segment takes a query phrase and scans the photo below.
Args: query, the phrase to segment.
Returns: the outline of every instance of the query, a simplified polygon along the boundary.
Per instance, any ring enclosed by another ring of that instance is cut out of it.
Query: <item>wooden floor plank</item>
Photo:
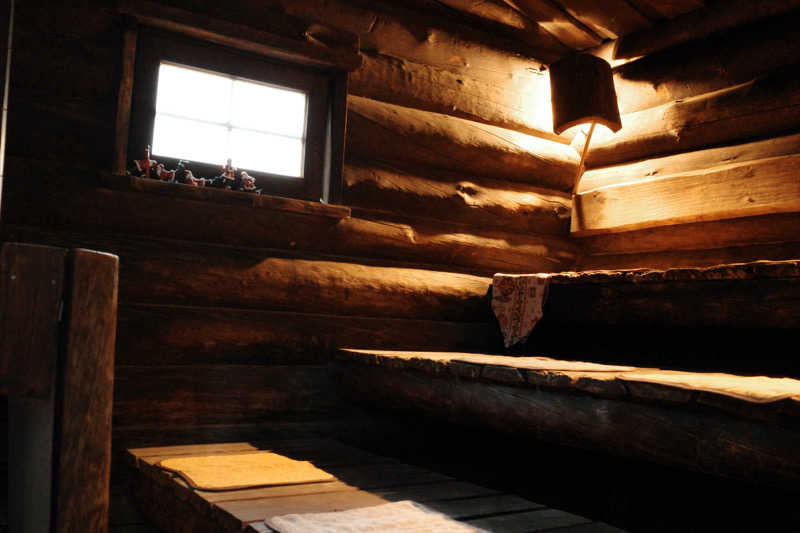
[[[149,503],[155,516],[168,517],[173,524],[187,523],[206,531],[247,531],[259,533],[270,532],[262,520],[276,515],[344,510],[403,500],[416,501],[456,519],[465,520],[488,531],[513,533],[582,526],[596,529],[576,529],[574,533],[611,533],[616,530],[604,524],[596,524],[587,519],[548,508],[515,495],[503,494],[495,490],[458,480],[416,466],[404,464],[325,439],[315,441],[306,439],[271,443],[246,442],[133,449],[129,451],[139,471],[139,481],[151,495]],[[298,459],[337,460],[347,462],[324,467],[337,478],[334,482],[247,489],[232,491],[194,491],[179,477],[156,466],[161,459],[179,456],[253,452],[260,449],[271,449]]]
[[[591,523],[559,528],[552,533],[626,533],[625,531],[605,523],[599,522],[593,522]]]
[[[383,504],[388,502],[379,496],[366,491],[347,491],[323,494],[307,495],[254,500],[245,500],[220,503],[216,510],[215,516],[218,520],[227,530],[238,531],[251,522],[262,521],[269,517],[280,515],[298,513],[312,513],[338,511]]]
[[[493,515],[545,509],[545,506],[514,495],[500,494],[473,498],[444,501],[425,502],[425,505],[454,519],[464,520]]]
[[[554,509],[543,509],[539,510],[488,517],[467,521],[472,525],[494,533],[530,533],[543,531],[551,529],[590,523],[591,521],[582,517]]]

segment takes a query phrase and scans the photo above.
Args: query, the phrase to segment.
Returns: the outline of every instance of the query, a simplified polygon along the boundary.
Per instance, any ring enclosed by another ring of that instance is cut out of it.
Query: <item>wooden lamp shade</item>
[[[599,123],[616,132],[622,127],[611,68],[608,62],[591,54],[581,53],[566,57],[550,65],[550,77],[554,132],[558,134],[573,126],[584,123]]]

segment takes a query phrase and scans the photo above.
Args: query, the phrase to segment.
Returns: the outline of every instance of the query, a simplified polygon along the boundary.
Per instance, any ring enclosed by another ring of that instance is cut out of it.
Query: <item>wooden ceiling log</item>
[[[397,3],[379,2],[363,0],[311,0],[300,2],[293,0],[275,0],[291,15],[325,21],[329,25],[352,32],[359,36],[362,49],[462,72],[481,73],[486,79],[507,80],[509,72],[522,72],[529,68],[537,69],[542,65],[559,57],[570,50],[549,35],[548,46],[535,47],[498,34],[492,34],[439,13],[414,10]]]
[[[566,52],[568,48],[543,28],[507,5],[501,0],[404,0],[403,4],[410,6],[415,10],[428,13],[442,12],[443,16],[455,19],[493,35],[501,35],[528,45],[534,50],[541,49]]]
[[[347,143],[348,154],[396,163],[408,170],[428,167],[441,168],[470,175],[478,174],[491,178],[528,183],[542,188],[569,191],[574,183],[578,160],[576,152],[566,145],[511,131],[462,119],[379,102],[362,97],[352,96],[347,99],[349,109]]]
[[[477,72],[455,72],[449,69],[375,53],[362,52],[362,67],[350,74],[348,84],[350,94],[399,105],[468,119],[533,135],[558,142],[567,143],[567,138],[553,134],[549,103],[544,95],[547,88],[547,78],[543,75],[530,78],[529,83],[506,86],[487,80]],[[543,104],[547,109],[536,107]]]
[[[667,18],[671,19],[704,6],[704,0],[626,0],[649,17],[651,13],[657,16],[652,20],[657,20],[661,18]]]
[[[695,172],[726,164],[770,158],[800,153],[800,134],[796,134],[754,142],[690,152],[657,158],[652,158],[627,164],[599,168],[587,171],[583,175],[578,189],[579,193],[590,191],[597,188],[623,183],[631,183],[653,178],[688,172]]]
[[[797,28],[800,24],[800,10],[745,25],[728,31],[656,52],[640,59],[615,67],[615,81],[621,113],[628,113],[717,90],[748,81],[755,77],[800,61],[800,40],[796,39]]]
[[[631,59],[642,57],[673,46],[706,37],[715,33],[773,16],[786,13],[800,7],[800,0],[707,0],[705,6],[679,16],[671,20],[663,21],[655,27],[623,36],[608,51],[612,53],[607,59],[611,61]]]
[[[444,220],[472,227],[495,228],[512,232],[562,235],[567,235],[572,204],[568,194],[544,190],[524,184],[494,180],[476,176],[442,173],[420,175],[406,172],[384,165],[362,161],[350,161],[345,166],[344,174],[345,186],[343,197],[347,205],[375,210],[392,211],[401,206],[404,213],[414,216]]]
[[[592,29],[550,0],[505,0],[506,3],[524,14],[569,47],[578,50],[583,50],[598,45],[603,41],[603,37],[599,35]]]
[[[627,231],[656,226],[681,224],[769,214],[800,212],[800,180],[796,179],[797,169],[800,165],[800,155],[796,154],[753,161],[729,164],[714,168],[605,187],[577,195],[571,231],[575,236]]]
[[[591,28],[599,35],[606,38],[614,39],[650,27],[652,22],[624,0],[608,0],[600,3],[593,0],[558,0],[567,12]]]
[[[790,66],[741,85],[622,116],[623,129],[613,135],[604,131],[597,132],[587,159],[587,167],[594,168],[657,156],[790,133],[800,128],[800,79],[796,74],[797,66]]]

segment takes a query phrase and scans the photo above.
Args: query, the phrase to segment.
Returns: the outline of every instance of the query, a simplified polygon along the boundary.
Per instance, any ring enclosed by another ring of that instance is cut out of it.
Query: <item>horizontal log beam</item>
[[[348,100],[347,150],[349,154],[396,163],[408,170],[431,167],[500,179],[529,183],[540,187],[570,192],[574,181],[578,160],[577,153],[569,146],[520,133],[449,116],[384,103],[352,95]]]
[[[526,435],[549,442],[642,459],[722,476],[793,488],[800,479],[800,468],[795,451],[797,430],[734,417],[722,412],[654,404],[653,400],[640,402],[594,397],[588,394],[474,381],[393,368],[386,366],[343,363],[341,377],[348,395],[356,400],[442,420],[460,421],[474,427],[500,431],[512,431],[515,436]],[[720,447],[721,438],[728,445]]]
[[[405,348],[466,350],[472,347],[492,351],[499,348],[499,332],[493,322],[463,323],[426,320],[381,318],[224,308],[129,304],[120,305],[116,355],[118,365],[152,365],[167,364],[186,365],[209,364],[313,364],[327,361],[333,350],[342,347],[401,349]]]
[[[588,26],[596,33],[604,38],[615,39],[619,36],[626,35],[651,26],[650,21],[636,9],[624,0],[610,0],[601,4],[586,0],[559,0],[558,4],[562,6],[568,13]]]
[[[800,43],[795,37],[796,29],[800,21],[800,13],[792,12],[764,20],[758,20],[726,32],[653,53],[615,68],[615,85],[619,99],[620,111],[625,114],[741,84],[774,70],[800,61]]]
[[[623,128],[615,134],[604,130],[597,133],[587,157],[588,169],[656,156],[789,133],[800,128],[800,79],[795,75],[797,66],[773,72],[764,77],[730,88],[622,116]]]
[[[566,238],[542,235],[529,235],[422,220],[395,223],[353,217],[339,220],[311,215],[176,198],[142,192],[128,192],[100,188],[64,187],[70,176],[47,174],[48,165],[27,161],[28,170],[43,169],[38,175],[40,186],[52,192],[47,195],[29,199],[26,192],[6,187],[6,198],[17,198],[4,214],[6,223],[65,228],[90,234],[125,233],[147,237],[158,237],[228,245],[303,251],[342,257],[383,260],[433,269],[489,275],[499,271],[527,272],[532,271],[557,271],[571,268],[577,257],[577,247]],[[23,168],[18,158],[16,168]],[[19,184],[26,183],[20,175]]]
[[[692,267],[701,267],[726,264],[750,262],[762,260],[786,260],[800,257],[800,242],[793,243],[763,244],[730,247],[701,250],[687,250],[614,254],[599,254],[583,255],[578,270],[603,270],[648,268],[653,269],[662,269]]]
[[[120,286],[122,302],[247,308],[324,313],[334,312],[338,315],[456,321],[489,321],[491,317],[485,302],[491,279],[471,275],[418,269],[380,266],[343,261],[304,258],[269,250],[237,248],[173,241],[160,241],[118,238],[106,239],[104,248],[119,255],[124,266]]]
[[[566,193],[559,193],[518,183],[440,173],[433,177],[404,172],[388,166],[362,161],[350,161],[344,168],[344,202],[351,206],[388,211],[397,211],[400,205],[406,215],[435,218],[476,227],[492,227],[513,232],[563,235],[567,235],[571,210],[571,200]]]
[[[618,184],[635,182],[682,173],[693,172],[729,164],[789,155],[800,153],[800,134],[796,134],[748,143],[683,153],[659,158],[652,158],[632,163],[593,169],[583,173],[577,192],[586,192],[601,187]]]
[[[540,83],[517,85],[486,80],[472,72],[454,72],[446,67],[434,66],[381,54],[364,52],[362,67],[350,74],[347,87],[351,94],[398,105],[460,117],[540,137],[562,143],[569,143],[569,135],[557,136],[553,133],[551,112],[544,85]]]
[[[162,427],[213,424],[256,423],[277,415],[327,412],[338,407],[334,383],[327,368],[322,366],[207,365],[201,366],[125,366],[116,366],[115,372],[113,422],[115,428],[138,426]]]
[[[798,242],[797,228],[800,223],[800,213],[789,214],[767,215],[717,221],[655,227],[633,231],[590,236],[579,239],[584,255],[601,254],[620,254],[674,251],[692,251],[716,249],[728,247]]]
[[[664,21],[655,27],[627,35],[617,40],[610,59],[624,60],[648,55],[660,50],[698,39],[760,19],[785,13],[800,6],[798,0],[748,0],[736,1],[714,0],[705,2],[705,7],[692,11],[668,21]]]
[[[133,17],[143,24],[233,48],[286,60],[324,67],[334,67],[352,71],[360,65],[358,37],[353,34],[290,16],[279,10],[271,9],[267,18],[257,27],[236,23],[146,1],[118,0],[118,10],[122,13]]]
[[[599,36],[596,32],[568,13],[555,3],[548,0],[503,0],[507,3],[536,22],[563,43],[573,49],[581,50],[598,45],[603,41],[603,37]]]
[[[291,15],[323,21],[329,25],[352,32],[359,36],[362,50],[371,50],[396,57],[436,66],[447,67],[456,71],[481,73],[486,79],[500,79],[507,68],[532,80],[531,73],[525,76],[524,71],[539,62],[550,62],[570,50],[545,32],[539,32],[540,42],[536,45],[510,38],[498,33],[491,33],[457,21],[454,17],[428,10],[415,10],[401,3],[370,0],[343,1],[339,0],[300,2],[293,0],[279,0],[282,7]],[[264,18],[264,9],[254,4],[248,15],[259,18]]]
[[[579,194],[576,198],[575,214],[572,219],[572,235],[588,235],[602,233],[628,231],[656,226],[708,221],[768,214],[800,212],[800,182],[796,176],[800,155],[791,155],[747,162],[730,164],[711,169],[610,186]]]

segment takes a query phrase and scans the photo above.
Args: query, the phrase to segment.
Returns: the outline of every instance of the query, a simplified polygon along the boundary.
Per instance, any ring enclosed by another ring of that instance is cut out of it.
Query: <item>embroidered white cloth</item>
[[[491,305],[499,323],[503,336],[505,346],[509,347],[527,339],[536,324],[543,317],[543,309],[548,290],[550,274],[526,274],[522,275],[504,274],[495,274],[493,278],[492,300]]]
[[[484,530],[479,529],[457,521],[415,502],[409,500],[343,511],[284,515],[265,519],[266,525],[280,533],[488,533]]]

